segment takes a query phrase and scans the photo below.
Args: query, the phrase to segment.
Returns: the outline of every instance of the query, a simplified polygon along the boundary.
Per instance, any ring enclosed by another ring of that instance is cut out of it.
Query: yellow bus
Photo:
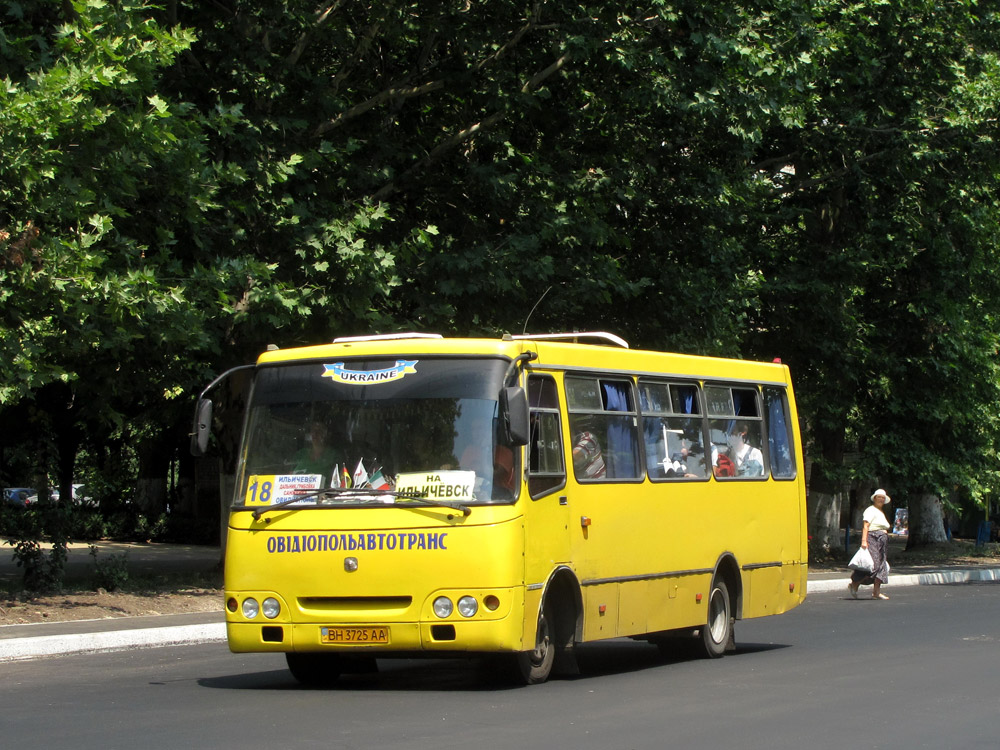
[[[265,352],[254,365],[226,546],[225,589],[228,642],[232,652],[284,652],[292,675],[303,684],[327,684],[342,673],[372,668],[374,658],[497,654],[518,680],[531,684],[575,667],[576,644],[625,636],[664,644],[686,633],[711,658],[733,648],[734,620],[783,613],[804,601],[807,575],[806,506],[798,421],[789,370],[782,365],[634,350],[612,333],[573,333],[460,339],[413,333],[340,339],[326,345]],[[209,389],[199,399],[192,442],[195,454],[205,452],[211,419]]]

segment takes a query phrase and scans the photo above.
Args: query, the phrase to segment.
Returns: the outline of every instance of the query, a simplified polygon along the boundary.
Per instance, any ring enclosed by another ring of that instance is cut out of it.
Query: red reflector
[[[696,594],[696,601],[697,603],[701,603],[702,599],[702,595],[703,594],[700,593]]]

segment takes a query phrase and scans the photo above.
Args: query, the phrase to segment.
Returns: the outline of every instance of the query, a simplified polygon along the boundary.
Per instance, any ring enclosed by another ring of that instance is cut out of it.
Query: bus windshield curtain
[[[636,464],[635,435],[624,417],[610,419],[607,434],[608,449],[605,456],[606,477],[636,477],[639,473]],[[629,406],[625,384],[604,382],[603,384],[605,410],[611,412],[629,412]]]

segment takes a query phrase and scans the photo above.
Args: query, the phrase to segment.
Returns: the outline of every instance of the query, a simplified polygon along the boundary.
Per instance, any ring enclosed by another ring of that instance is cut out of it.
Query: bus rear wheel
[[[728,588],[723,580],[717,580],[713,582],[708,601],[708,611],[706,624],[701,628],[701,641],[705,655],[710,658],[717,658],[722,657],[733,638],[733,622]]]
[[[333,685],[337,682],[342,670],[341,658],[337,655],[317,653],[285,653],[286,663],[293,677],[302,685],[312,687],[321,687]]]
[[[556,649],[551,636],[548,617],[543,609],[539,617],[536,639],[536,644],[533,650],[516,654],[515,657],[518,676],[521,682],[526,685],[544,683],[551,674]]]

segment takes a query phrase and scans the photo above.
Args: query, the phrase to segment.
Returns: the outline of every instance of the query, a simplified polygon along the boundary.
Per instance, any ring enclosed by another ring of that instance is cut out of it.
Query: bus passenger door
[[[530,438],[526,450],[527,483],[529,498],[525,511],[526,535],[525,556],[527,584],[544,582],[555,567],[569,561],[570,553],[569,528],[569,508],[566,490],[566,470],[563,459],[563,438],[561,432],[561,419],[556,384],[551,375],[533,374],[528,377],[528,390],[530,413]]]

